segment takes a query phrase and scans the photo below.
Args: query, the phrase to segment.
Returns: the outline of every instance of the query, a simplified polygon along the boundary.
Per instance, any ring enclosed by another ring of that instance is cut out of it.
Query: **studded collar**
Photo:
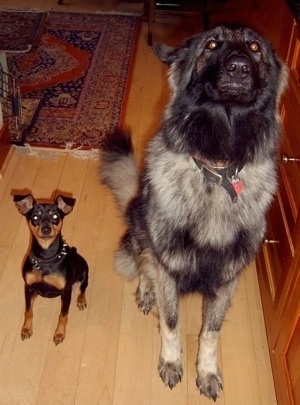
[[[52,257],[48,259],[42,259],[34,254],[33,251],[30,252],[29,257],[30,260],[34,270],[37,270],[42,273],[44,265],[49,264],[59,263],[62,262],[65,257],[68,253],[67,250],[68,244],[64,243],[61,250]]]

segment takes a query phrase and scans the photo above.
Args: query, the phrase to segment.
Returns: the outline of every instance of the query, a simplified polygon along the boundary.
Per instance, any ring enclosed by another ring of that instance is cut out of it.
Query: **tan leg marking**
[[[24,321],[21,332],[21,339],[23,340],[28,339],[32,336],[33,332],[32,322],[33,316],[33,304],[36,297],[36,294],[34,294],[31,299],[31,303],[29,311],[25,311]]]
[[[85,293],[82,293],[81,295],[80,293],[77,299],[77,306],[79,309],[80,310],[84,310],[87,306],[87,301],[85,295]]]
[[[62,343],[65,337],[66,331],[66,327],[68,320],[68,315],[64,316],[60,315],[59,318],[58,323],[53,339],[53,340],[56,346],[57,345],[60,343]]]

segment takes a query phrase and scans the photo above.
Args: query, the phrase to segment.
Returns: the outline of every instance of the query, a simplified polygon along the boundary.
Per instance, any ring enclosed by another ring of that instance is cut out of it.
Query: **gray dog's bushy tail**
[[[100,155],[102,159],[101,174],[101,182],[110,188],[123,214],[125,212],[130,202],[137,192],[139,179],[139,172],[134,157],[133,144],[132,146],[131,135],[129,131],[116,130],[108,135]]]

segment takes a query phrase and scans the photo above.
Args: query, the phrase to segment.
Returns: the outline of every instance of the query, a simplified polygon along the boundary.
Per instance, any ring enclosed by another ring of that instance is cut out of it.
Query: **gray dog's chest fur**
[[[148,150],[143,192],[140,198],[145,202],[139,216],[135,207],[133,211],[136,220],[141,217],[147,234],[146,240],[150,240],[153,253],[161,264],[177,278],[178,286],[183,292],[193,290],[204,292],[206,288],[201,285],[202,281],[209,278],[210,287],[218,286],[232,279],[254,256],[265,230],[265,214],[276,188],[276,173],[273,161],[269,160],[259,164],[247,163],[238,175],[245,188],[240,194],[236,203],[232,203],[230,196],[223,187],[210,184],[189,155],[175,154],[167,149],[161,137],[158,134],[150,144]]]
[[[229,194],[223,187],[209,183],[190,156],[172,153],[165,148],[159,136],[150,144],[148,158],[149,163],[148,168],[151,181],[151,194],[148,198],[159,201],[160,212],[156,218],[162,228],[165,223],[171,222],[173,226],[180,227],[188,226],[194,229],[193,235],[199,245],[209,242],[212,246],[220,247],[232,242],[238,230],[242,228],[261,230],[264,223],[263,218],[277,185],[275,167],[273,161],[266,161],[260,164],[247,163],[239,174],[240,179],[244,185],[244,189],[239,195],[237,203],[232,203]]]
[[[248,163],[238,175],[244,185],[244,190],[240,193],[237,203],[232,203],[229,194],[223,187],[209,183],[203,175],[190,156],[173,153],[164,148],[161,138],[157,137],[150,145],[148,157],[148,168],[152,191],[149,198],[158,201],[161,212],[161,217],[157,218],[158,222],[170,222],[174,226],[178,227],[188,226],[194,229],[193,234],[199,244],[208,242],[215,247],[225,246],[233,240],[237,231],[242,227],[248,229],[261,229],[261,223],[276,187],[276,178],[274,165],[273,161],[266,161],[260,165]],[[157,221],[153,217],[152,223]]]

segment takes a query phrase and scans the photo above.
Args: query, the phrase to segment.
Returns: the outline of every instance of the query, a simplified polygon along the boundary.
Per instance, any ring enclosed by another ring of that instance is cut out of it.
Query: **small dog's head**
[[[14,195],[14,201],[20,213],[25,216],[28,222],[30,230],[37,241],[44,249],[47,249],[61,232],[62,224],[64,216],[69,214],[72,211],[76,201],[74,198],[67,197],[60,195],[56,198],[54,203],[37,203],[33,196],[30,194],[25,195]]]

